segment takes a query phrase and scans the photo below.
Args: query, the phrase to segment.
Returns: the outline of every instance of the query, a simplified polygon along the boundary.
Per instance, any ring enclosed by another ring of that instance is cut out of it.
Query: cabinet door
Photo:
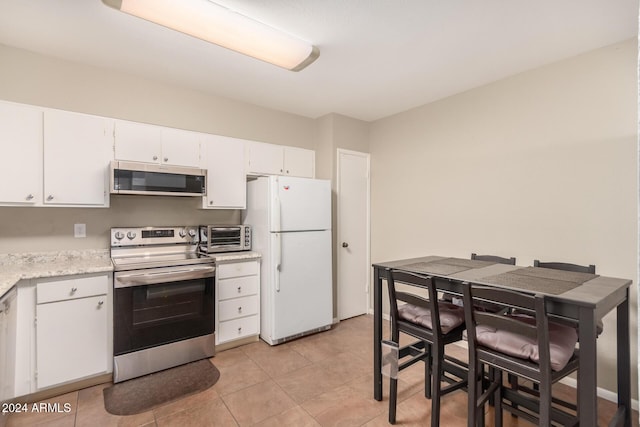
[[[292,147],[284,147],[284,174],[290,176],[311,178],[315,178],[315,151]]]
[[[198,167],[200,162],[200,142],[202,134],[195,132],[169,128],[162,128],[162,152],[161,163],[170,165]]]
[[[0,203],[31,205],[42,201],[42,110],[35,107],[9,103],[0,103],[0,157],[1,161],[0,176]]]
[[[283,174],[283,146],[251,141],[246,143],[248,156],[248,168],[247,173],[257,175],[278,175]]]
[[[112,149],[113,121],[105,118],[56,110],[44,110],[44,203],[51,205],[73,205],[108,206],[108,173],[109,163],[112,158]]]
[[[114,133],[115,137],[115,159],[119,160],[136,161],[150,163],[159,163],[161,158],[162,127],[126,121],[118,120],[115,123],[115,129]]]
[[[0,301],[0,402],[15,397],[15,389],[14,385],[15,377],[16,351],[17,313],[17,293],[14,289]]]
[[[211,135],[204,140],[202,146],[202,151],[204,159],[203,167],[207,169],[207,194],[203,199],[203,208],[234,209],[246,209],[246,187],[245,154],[243,141],[231,138]]]
[[[37,388],[39,389],[101,373],[106,373],[109,368],[109,357],[110,351],[108,347],[107,295],[69,300],[37,305],[36,310],[36,350]]]

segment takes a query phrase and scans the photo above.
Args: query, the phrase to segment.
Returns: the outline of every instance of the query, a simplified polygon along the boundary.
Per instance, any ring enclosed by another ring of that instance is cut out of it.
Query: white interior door
[[[369,237],[369,194],[370,190],[369,177],[369,154],[344,150],[338,150],[338,184],[337,193],[338,213],[338,257],[338,275],[337,294],[338,315],[340,320],[350,318],[367,312],[369,303],[370,246]]]

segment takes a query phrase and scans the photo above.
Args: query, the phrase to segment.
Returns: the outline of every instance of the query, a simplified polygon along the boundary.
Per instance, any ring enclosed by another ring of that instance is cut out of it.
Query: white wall
[[[534,258],[596,265],[599,274],[636,280],[638,235],[636,162],[637,118],[636,40],[624,42],[537,69],[375,122],[370,128],[370,146],[372,157],[372,262],[434,254],[467,257],[473,252],[517,257],[518,265],[532,265]],[[599,386],[615,391],[615,314],[605,317],[605,331],[598,342]],[[632,292],[632,361],[637,360],[636,293],[634,284]],[[632,384],[637,385],[637,371]]]

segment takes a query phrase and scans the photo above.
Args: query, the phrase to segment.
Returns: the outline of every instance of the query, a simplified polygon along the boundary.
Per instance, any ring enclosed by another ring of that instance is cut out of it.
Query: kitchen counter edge
[[[19,281],[40,278],[106,272],[113,272],[113,266],[108,249],[99,249],[95,250],[77,250],[46,252],[0,254],[0,299],[9,292]]]

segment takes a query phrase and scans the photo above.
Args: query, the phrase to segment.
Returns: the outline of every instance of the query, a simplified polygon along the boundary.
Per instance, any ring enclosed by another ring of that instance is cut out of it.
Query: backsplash
[[[241,220],[241,210],[200,210],[201,198],[189,197],[138,196],[111,195],[111,208],[64,208],[0,207],[0,254],[12,253],[86,249],[109,249],[109,231],[111,227],[192,225],[207,224],[238,224]],[[74,224],[86,224],[86,238],[74,238]]]

